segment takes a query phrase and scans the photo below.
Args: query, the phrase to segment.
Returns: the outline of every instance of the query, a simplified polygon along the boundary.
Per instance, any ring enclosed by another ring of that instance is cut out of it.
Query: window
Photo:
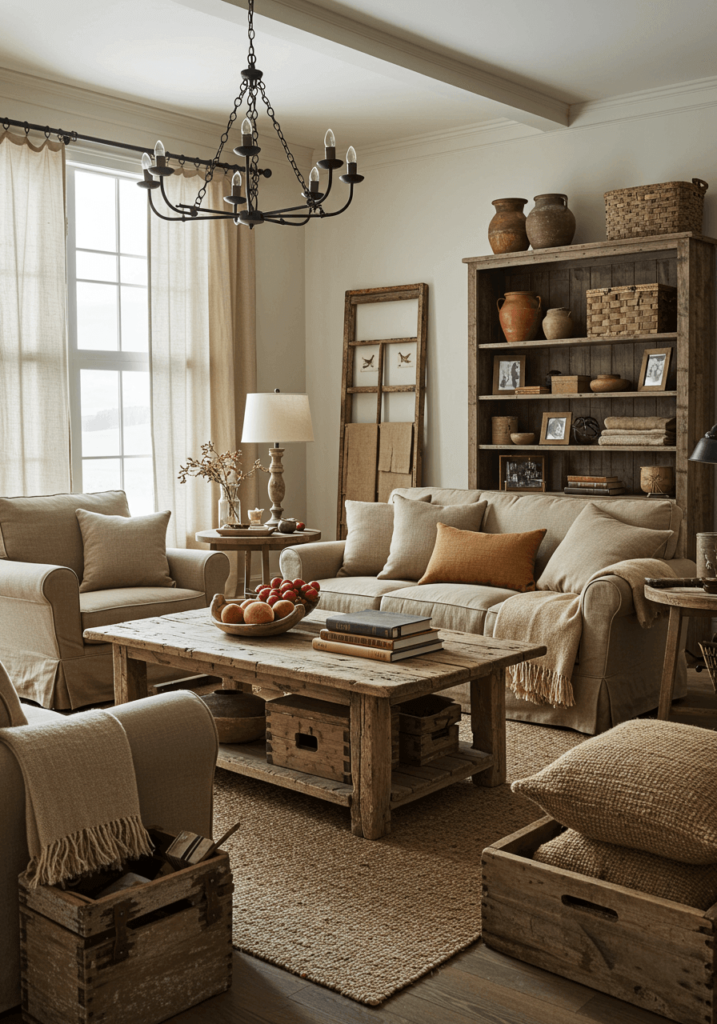
[[[69,331],[69,351],[73,478],[77,492],[120,488],[126,491],[132,515],[145,514],[155,509],[150,392],[147,234],[148,230],[146,194],[135,186],[136,176],[67,164]]]

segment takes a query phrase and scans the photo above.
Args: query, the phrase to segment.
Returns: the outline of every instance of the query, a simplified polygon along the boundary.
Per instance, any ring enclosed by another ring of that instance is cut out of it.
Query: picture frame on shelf
[[[532,493],[545,492],[546,488],[545,475],[545,457],[541,455],[500,455],[499,460],[499,489],[503,491]]]
[[[637,391],[663,391],[667,390],[667,384],[670,364],[673,351],[671,347],[659,349],[644,349],[643,356],[638,382]]]
[[[506,397],[514,395],[517,388],[525,385],[525,371],[526,357],[522,355],[495,355],[493,365],[493,381],[492,394]]]
[[[570,445],[572,418],[572,412],[543,412],[540,440],[540,445]]]

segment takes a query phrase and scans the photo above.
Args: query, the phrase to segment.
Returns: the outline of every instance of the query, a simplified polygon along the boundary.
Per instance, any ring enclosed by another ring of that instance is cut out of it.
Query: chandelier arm
[[[268,212],[265,216],[274,216],[286,214],[297,216],[305,214],[308,209],[311,209],[305,204],[303,204],[298,206],[286,208],[282,208]]]
[[[195,207],[199,208],[206,194],[206,189],[212,180],[216,167],[219,162],[224,146],[228,140],[228,135],[237,117],[237,112],[240,107],[248,87],[248,82],[243,80],[238,94],[235,99],[233,109],[229,116],[226,128],[221,137],[219,146],[215,155],[205,173],[204,179],[204,183],[198,192],[195,202]]]
[[[166,193],[164,185],[164,178],[160,176],[160,189],[162,197],[166,205],[174,212],[183,217],[187,217],[187,219],[195,219],[193,218],[189,218],[187,214],[176,206],[173,205],[169,200]]]
[[[149,204],[153,212],[161,219],[172,222],[177,221],[182,221],[193,220],[197,218],[191,218],[186,215],[182,214],[176,217],[167,216],[159,212],[154,205],[152,197],[152,192],[148,189],[148,196]]]
[[[320,215],[323,217],[334,217],[339,215],[345,211],[350,205],[352,201],[354,192],[354,186],[351,182],[349,197],[345,205],[339,209],[335,211],[329,213],[322,210]]]
[[[260,82],[258,87],[267,110],[268,115],[285,152],[285,154],[303,191],[309,192],[308,187],[284,136],[280,125],[275,116],[275,113],[267,95],[263,82]]]
[[[321,199],[314,204],[316,208],[321,208],[331,192],[333,180],[333,172],[331,168],[329,170],[329,179],[327,188],[326,192],[322,195]]]
[[[295,226],[302,227],[311,219],[311,215],[307,215],[302,221],[286,221],[283,217],[277,218],[273,218],[267,215],[264,215],[264,221],[266,222],[278,224],[284,226]]]

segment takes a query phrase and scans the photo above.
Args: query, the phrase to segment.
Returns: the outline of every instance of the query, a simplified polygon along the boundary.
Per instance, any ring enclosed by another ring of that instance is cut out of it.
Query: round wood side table
[[[659,701],[658,719],[668,720],[670,716],[683,617],[711,618],[717,616],[717,595],[710,595],[700,587],[688,587],[656,588],[646,585],[644,589],[645,597],[653,602],[669,606],[670,610],[668,629]],[[699,717],[705,714],[704,709],[696,708],[680,708],[680,715],[691,715]]]
[[[213,529],[196,532],[195,539],[199,542],[208,544],[211,550],[236,551],[244,553],[244,596],[249,592],[251,577],[251,557],[253,552],[260,551],[262,560],[262,583],[269,584],[271,579],[269,560],[270,551],[321,540],[321,531],[308,529],[290,534],[283,534],[277,531],[273,534],[254,537],[245,534],[237,537],[223,536]]]

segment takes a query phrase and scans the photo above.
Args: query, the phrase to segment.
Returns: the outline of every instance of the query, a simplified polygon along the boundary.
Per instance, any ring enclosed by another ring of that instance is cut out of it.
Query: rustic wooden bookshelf
[[[627,497],[641,496],[640,468],[652,465],[675,465],[676,501],[687,516],[683,553],[694,558],[696,532],[713,530],[714,469],[687,460],[699,437],[715,423],[714,389],[716,313],[715,292],[715,240],[689,232],[464,259],[468,269],[469,487],[497,490],[499,483],[499,454],[508,451],[534,451],[546,456],[546,491],[561,494],[568,473],[617,475],[624,483]],[[519,430],[539,433],[543,412],[568,408],[577,416],[592,416],[603,426],[605,416],[676,416],[677,424],[676,446],[665,448],[538,445],[492,445],[491,416],[515,415],[519,420]],[[612,372],[632,381],[635,389],[645,348],[673,348],[667,391],[661,392],[577,393],[573,395],[498,396],[491,394],[494,356],[503,353],[526,354],[526,384],[544,384],[549,371],[593,376]],[[591,338],[586,337],[586,289],[657,282],[677,287],[677,329],[675,333]],[[497,301],[507,290],[529,290],[541,295],[543,308],[570,307],[576,337],[554,341],[541,339],[509,345],[504,338],[498,319]]]

